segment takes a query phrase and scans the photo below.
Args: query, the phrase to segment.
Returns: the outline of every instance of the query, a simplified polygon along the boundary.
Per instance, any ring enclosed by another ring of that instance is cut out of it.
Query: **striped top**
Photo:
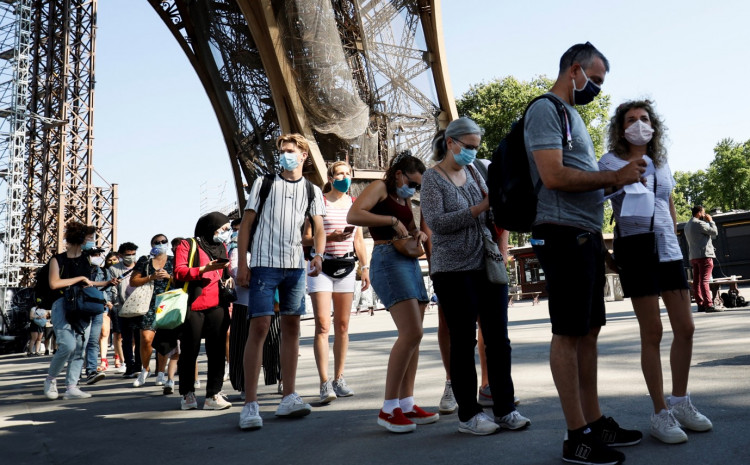
[[[250,267],[295,268],[304,268],[304,264],[301,243],[301,229],[304,223],[308,202],[307,190],[304,178],[294,181],[287,181],[279,174],[274,181],[264,205],[252,243]],[[254,182],[247,200],[246,209],[256,211],[263,177],[259,177]],[[326,215],[321,189],[314,185],[315,197],[310,210],[310,216]]]
[[[326,235],[330,234],[336,230],[343,231],[347,226],[351,226],[346,221],[347,215],[353,203],[353,199],[348,195],[343,203],[348,206],[344,208],[334,208],[330,202],[323,196],[326,209],[326,215],[324,218],[324,227]],[[354,241],[354,233],[345,240],[340,242],[326,242],[325,254],[330,256],[339,257],[343,256],[354,251],[353,243]]]
[[[660,262],[682,260],[683,256],[675,232],[675,226],[670,212],[669,199],[676,183],[672,175],[669,165],[666,163],[655,171],[655,175],[647,176],[646,188],[653,192],[654,186],[654,176],[656,176],[657,183],[655,196],[654,229]],[[621,193],[611,198],[612,206],[617,224],[616,230],[622,237],[649,232],[650,228],[651,217],[643,217],[633,216],[621,217],[620,214],[625,194]],[[615,171],[625,166],[629,163],[611,152],[602,156],[599,162],[599,170],[604,171]],[[651,164],[650,160],[646,161]]]

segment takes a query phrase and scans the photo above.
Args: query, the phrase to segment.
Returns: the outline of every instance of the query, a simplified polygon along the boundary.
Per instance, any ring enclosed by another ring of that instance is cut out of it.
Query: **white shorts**
[[[332,278],[321,271],[317,277],[306,276],[307,282],[307,294],[318,292],[347,293],[353,293],[356,283],[356,269],[343,278]]]

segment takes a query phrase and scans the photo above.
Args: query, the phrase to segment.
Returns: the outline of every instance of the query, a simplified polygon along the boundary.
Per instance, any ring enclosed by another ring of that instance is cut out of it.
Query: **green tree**
[[[706,177],[705,191],[708,198],[708,204],[712,207],[727,211],[737,209],[750,209],[750,141],[742,143],[735,142],[731,139],[727,138],[719,142],[714,150],[715,156],[708,170]]]
[[[502,139],[510,130],[512,124],[521,118],[528,103],[536,97],[548,91],[555,82],[544,76],[539,76],[529,81],[520,81],[511,76],[500,79],[495,79],[489,82],[474,85],[457,100],[457,108],[460,116],[466,116],[474,120],[485,132],[478,154],[479,158],[490,158],[493,151]],[[610,97],[602,92],[590,105],[576,106],[577,110],[586,124],[595,147],[596,152],[599,156],[604,153],[604,142],[610,105]]]
[[[492,153],[502,139],[510,131],[512,124],[521,118],[529,102],[534,98],[548,91],[555,82],[544,76],[538,76],[530,81],[520,81],[510,75],[501,79],[495,79],[489,82],[474,85],[456,101],[459,116],[466,116],[472,119],[485,131],[478,154],[480,158],[491,158]],[[577,110],[586,124],[597,154],[601,156],[604,152],[604,143],[610,105],[610,96],[600,93],[590,105],[576,106]],[[509,242],[520,246],[526,243],[530,235],[511,233]],[[605,224],[609,221],[607,216]]]

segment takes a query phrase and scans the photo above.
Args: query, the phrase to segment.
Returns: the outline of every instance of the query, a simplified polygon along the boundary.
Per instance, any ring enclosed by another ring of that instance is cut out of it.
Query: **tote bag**
[[[151,299],[153,295],[153,282],[149,281],[147,283],[136,288],[127,298],[121,307],[118,314],[119,317],[128,318],[132,318],[145,315],[148,311],[150,307]]]
[[[172,281],[171,278],[164,293],[157,294],[155,305],[156,318],[154,324],[155,329],[173,329],[178,327],[185,321],[188,305],[188,282],[186,281],[183,287],[169,290]],[[188,263],[188,267],[192,267],[194,257],[196,250],[196,241],[191,237],[190,251]]]

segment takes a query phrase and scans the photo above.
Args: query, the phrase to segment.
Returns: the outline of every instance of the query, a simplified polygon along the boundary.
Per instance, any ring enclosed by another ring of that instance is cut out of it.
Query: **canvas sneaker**
[[[310,405],[303,402],[299,395],[296,393],[292,393],[282,398],[282,400],[277,409],[275,415],[282,417],[301,417],[310,414],[312,410]]]
[[[187,394],[185,394],[181,400],[181,410],[188,410],[197,409],[197,400],[194,392],[190,392]]]
[[[44,395],[50,400],[54,400],[58,398],[59,394],[57,388],[56,380],[54,379],[50,380],[45,378],[44,385]]]
[[[687,398],[682,402],[672,405],[671,402],[671,395],[668,401],[668,405],[670,405],[670,411],[674,417],[680,424],[681,426],[694,431],[702,432],[712,429],[712,423],[707,417],[702,414],[693,406],[688,392]]]
[[[217,394],[211,397],[207,397],[205,400],[203,410],[221,410],[231,408],[232,404],[226,400],[222,394]]]
[[[335,379],[332,383],[333,389],[337,397],[348,397],[354,395],[353,389],[349,388],[343,376],[339,377],[341,378]]]
[[[253,430],[261,428],[263,424],[262,418],[259,413],[259,404],[254,401],[245,404],[240,414],[239,427],[243,430]]]
[[[334,391],[332,383],[330,379],[320,384],[320,404],[327,404],[331,402],[338,397]]]
[[[84,399],[92,397],[92,395],[88,393],[84,392],[77,386],[68,386],[66,391],[64,395],[64,399]]]
[[[594,432],[605,445],[613,447],[636,445],[642,440],[642,433],[637,430],[628,430],[621,428],[617,422],[611,417],[603,416],[598,420],[590,424],[591,428]]]
[[[591,428],[587,427],[582,433],[572,434],[567,437],[564,441],[563,448],[563,461],[571,463],[586,465],[619,465],[626,459],[624,454],[607,446],[601,442]]]
[[[403,413],[405,417],[415,424],[419,425],[430,424],[435,422],[439,420],[439,414],[425,411],[416,405],[413,405],[412,411]]]
[[[450,414],[454,412],[457,408],[457,404],[452,388],[451,381],[446,381],[444,391],[439,404],[439,414]]]
[[[513,410],[513,411],[502,417],[495,417],[495,422],[502,428],[510,430],[520,430],[530,426],[531,422],[529,419],[521,415],[517,410]]]
[[[395,433],[406,433],[416,430],[416,424],[410,420],[405,416],[400,408],[396,408],[391,414],[387,414],[381,409],[378,416],[378,424],[384,427],[389,431]]]
[[[173,393],[174,391],[174,381],[172,380],[167,379],[164,385],[163,390],[163,394],[165,395],[169,395]]]
[[[105,373],[101,372],[92,372],[87,376],[86,380],[86,384],[88,385],[92,385],[96,383],[105,378]]]
[[[478,403],[483,407],[492,407],[494,404],[491,392],[490,385],[480,387],[478,395]]]
[[[164,372],[158,372],[157,375],[155,383],[156,386],[162,386],[164,385],[167,378],[166,373]]]
[[[495,433],[500,427],[487,415],[483,411],[473,416],[468,422],[459,422],[459,426],[458,430],[459,432],[477,435],[487,435]]]
[[[147,369],[142,369],[140,373],[136,379],[133,383],[133,387],[140,387],[144,385],[145,385],[146,380],[150,375],[150,371]]]
[[[670,411],[663,409],[657,414],[652,414],[650,418],[650,434],[654,437],[663,442],[669,444],[677,444],[687,442],[688,438],[685,432],[680,428],[679,424]]]

